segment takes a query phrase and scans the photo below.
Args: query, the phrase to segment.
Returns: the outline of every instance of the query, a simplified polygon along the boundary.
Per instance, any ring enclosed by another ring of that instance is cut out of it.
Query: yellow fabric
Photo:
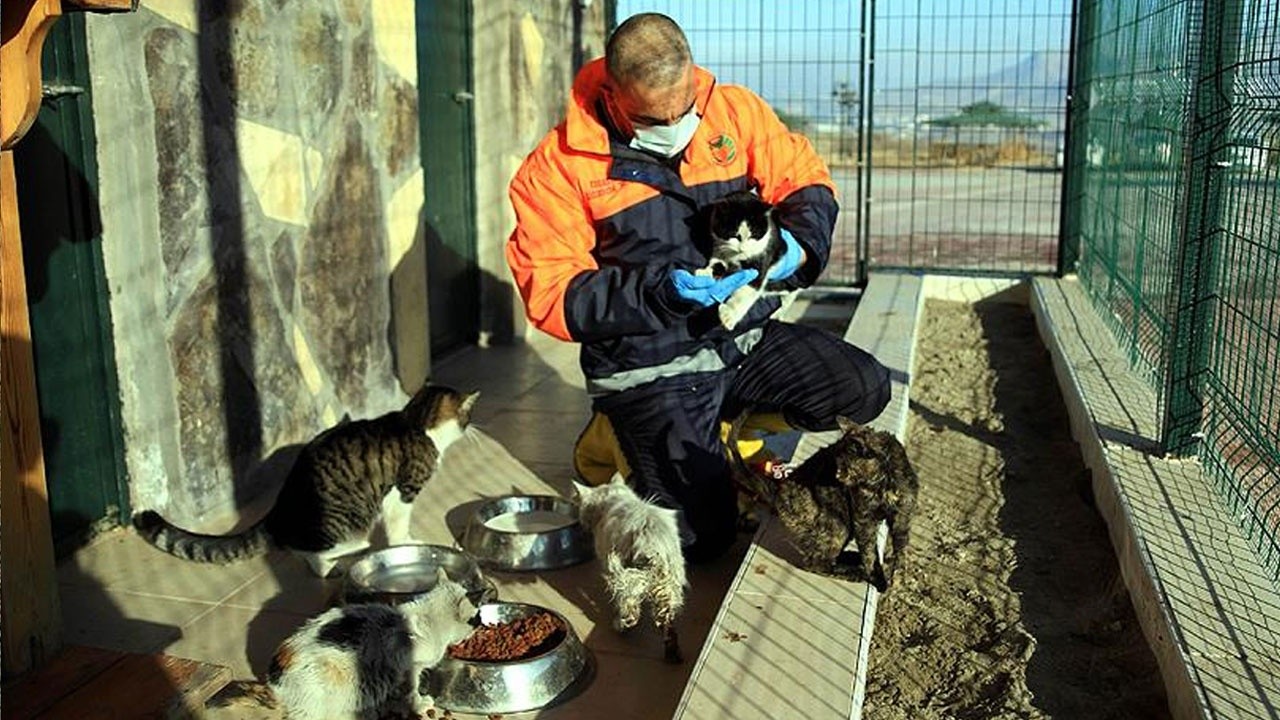
[[[629,475],[630,471],[608,418],[600,413],[595,413],[577,440],[574,450],[574,466],[583,483],[594,486],[606,483],[618,472],[625,476]],[[762,434],[787,432],[793,430],[778,413],[762,413],[749,416],[739,437],[738,446],[739,453],[748,462],[755,460],[764,450],[765,445]],[[721,440],[727,443],[731,422],[721,422]]]
[[[577,440],[574,450],[574,468],[584,483],[593,486],[601,485],[610,481],[615,472],[621,472],[625,478],[630,471],[607,416],[600,413],[594,413],[590,421]]]

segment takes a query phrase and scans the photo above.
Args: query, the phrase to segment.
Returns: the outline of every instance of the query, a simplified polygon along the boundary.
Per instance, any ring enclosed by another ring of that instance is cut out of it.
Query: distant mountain
[[[1060,129],[1065,121],[1063,116],[1067,89],[1067,52],[1038,52],[1025,55],[1016,62],[986,74],[963,77],[913,77],[911,72],[891,81],[877,76],[874,111],[876,124],[881,127],[901,126],[927,117],[938,118],[954,114],[964,105],[984,100],[994,102],[1012,111],[1044,120],[1049,129]],[[832,94],[837,83],[856,80],[856,66],[848,62],[766,63],[746,66],[734,63],[718,73],[722,81],[746,84],[754,89],[778,109],[794,115],[803,115],[813,123],[834,124],[840,122],[840,108]]]
[[[1067,89],[1067,64],[1066,52],[1058,53],[1030,53],[1015,63],[984,75],[961,78],[921,78],[917,84],[894,88],[877,88],[876,121],[880,126],[900,125],[929,118],[938,118],[953,115],[963,106],[980,101],[990,101],[1016,113],[1044,120],[1051,129],[1060,128],[1065,122],[1064,112]]]

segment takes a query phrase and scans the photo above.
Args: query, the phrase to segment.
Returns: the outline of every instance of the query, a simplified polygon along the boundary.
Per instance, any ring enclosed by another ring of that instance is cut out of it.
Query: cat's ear
[[[837,416],[836,418],[837,426],[842,433],[849,433],[861,427],[860,425],[849,418],[844,416]]]
[[[442,586],[450,581],[450,579],[444,567],[442,566],[437,568],[436,577],[436,587]]]
[[[579,483],[575,480],[571,480],[577,498],[581,498],[586,496],[592,488],[590,486]]]
[[[480,391],[473,391],[464,396],[460,404],[460,413],[470,413],[476,401],[480,395]]]
[[[610,481],[611,484],[616,484],[626,485],[626,478],[619,472],[615,472]]]
[[[455,605],[456,616],[458,620],[467,621],[475,617],[478,611],[477,606],[465,592],[460,594]]]

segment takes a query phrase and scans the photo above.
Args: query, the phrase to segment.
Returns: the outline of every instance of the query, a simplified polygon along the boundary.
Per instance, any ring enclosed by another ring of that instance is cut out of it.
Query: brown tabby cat
[[[413,500],[438,468],[442,453],[465,432],[477,393],[463,395],[448,387],[424,384],[404,408],[375,418],[341,424],[318,435],[303,450],[269,512],[262,520],[240,534],[224,536],[199,535],[171,525],[155,512],[146,510],[133,518],[141,536],[156,547],[175,556],[194,561],[220,564],[264,554],[274,546],[301,553],[318,576],[327,576],[340,557],[369,547],[371,534],[380,526],[390,544],[410,542],[409,523]]]
[[[834,443],[819,450],[801,464],[773,477],[764,477],[746,465],[737,448],[737,437],[749,412],[745,412],[734,421],[728,440],[740,484],[757,500],[767,505],[789,532],[807,570],[870,582],[882,593],[888,589],[900,554],[905,550],[918,492],[918,479],[900,442],[890,433],[875,430],[842,417],[836,419],[843,435]],[[876,543],[881,524],[887,525],[889,539],[882,558]],[[858,550],[852,557],[844,550],[852,539]]]

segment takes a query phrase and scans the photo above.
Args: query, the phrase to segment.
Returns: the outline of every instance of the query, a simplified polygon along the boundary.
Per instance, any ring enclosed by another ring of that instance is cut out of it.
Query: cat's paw
[[[727,329],[733,330],[746,314],[749,306],[745,308],[740,308],[736,305],[731,303],[724,303],[719,306],[718,313],[721,325]]]
[[[324,579],[330,579],[342,575],[342,570],[339,566],[336,559],[327,558],[319,554],[312,553],[304,554],[304,559],[315,576]]]
[[[664,662],[671,664],[680,664],[684,662],[683,654],[677,642],[664,642]]]
[[[634,616],[630,616],[618,615],[613,618],[612,626],[615,631],[622,634],[628,633],[637,626],[639,618]]]
[[[427,716],[429,712],[434,711],[436,706],[434,697],[428,694],[416,694],[412,703],[412,709],[415,714],[420,717]]]

